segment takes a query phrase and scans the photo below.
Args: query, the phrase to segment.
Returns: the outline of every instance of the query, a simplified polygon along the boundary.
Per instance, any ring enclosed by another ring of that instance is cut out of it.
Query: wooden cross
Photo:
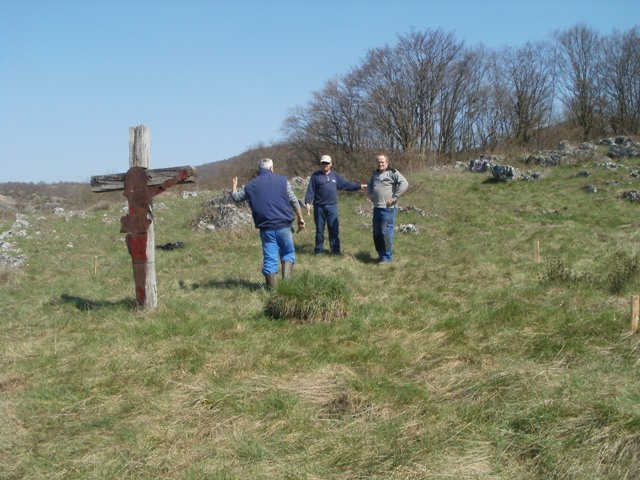
[[[121,218],[121,233],[127,233],[126,239],[128,250],[131,256],[134,276],[136,299],[137,304],[147,309],[157,308],[157,291],[155,269],[155,241],[152,202],[153,197],[178,183],[193,183],[195,179],[194,169],[189,166],[149,170],[149,129],[143,126],[129,128],[130,169],[125,173],[91,177],[91,190],[95,193],[122,190],[128,201],[128,214]]]

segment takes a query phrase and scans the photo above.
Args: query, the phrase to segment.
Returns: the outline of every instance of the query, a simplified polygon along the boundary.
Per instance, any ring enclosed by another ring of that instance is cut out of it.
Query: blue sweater
[[[319,206],[324,205],[330,205],[337,204],[337,190],[353,191],[357,191],[361,189],[361,185],[353,182],[348,181],[338,174],[332,171],[325,175],[322,171],[317,171],[311,175],[308,186],[305,198],[305,204],[312,203]]]
[[[286,177],[261,168],[257,176],[247,184],[243,190],[232,194],[232,198],[236,201],[248,200],[251,209],[255,227],[262,230],[278,230],[292,225],[294,219],[293,208],[293,198],[297,204],[297,199],[293,193]]]

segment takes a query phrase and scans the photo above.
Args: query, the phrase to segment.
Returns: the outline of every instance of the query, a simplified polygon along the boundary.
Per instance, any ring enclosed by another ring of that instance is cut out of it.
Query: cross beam
[[[125,173],[91,177],[91,191],[96,192],[122,190],[128,202],[128,214],[120,218],[121,227],[120,232],[126,234],[126,243],[132,262],[135,285],[136,303],[140,306],[150,309],[157,307],[157,293],[155,269],[155,237],[154,232],[152,198],[178,183],[194,183],[195,170],[189,166],[149,170],[149,128],[142,126],[129,128],[130,169]]]
[[[160,185],[167,180],[176,176],[182,171],[186,171],[188,175],[186,179],[178,181],[178,184],[191,183],[195,183],[195,172],[192,166],[183,166],[177,167],[147,170],[147,186],[153,186]],[[124,190],[124,180],[127,172],[114,174],[94,176],[91,177],[91,188],[92,192],[99,193],[103,192]]]

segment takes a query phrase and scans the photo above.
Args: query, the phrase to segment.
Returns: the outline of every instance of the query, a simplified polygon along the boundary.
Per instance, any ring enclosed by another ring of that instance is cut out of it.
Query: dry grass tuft
[[[343,280],[334,276],[324,276],[305,271],[292,280],[280,282],[275,290],[267,301],[265,310],[267,314],[277,319],[290,319],[297,323],[330,323],[345,318],[348,313],[351,300],[351,291]]]
[[[0,265],[0,285],[7,286],[14,286],[19,284],[22,273],[21,269],[15,267],[4,265]]]

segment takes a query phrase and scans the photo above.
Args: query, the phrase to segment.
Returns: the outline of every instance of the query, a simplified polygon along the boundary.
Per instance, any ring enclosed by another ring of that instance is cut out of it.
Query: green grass
[[[544,168],[542,180],[493,183],[484,175],[443,168],[407,174],[411,187],[399,205],[419,208],[398,215],[398,224],[414,223],[420,234],[397,234],[393,264],[375,264],[369,218],[356,212],[371,207],[362,195],[340,196],[342,256],[313,256],[313,227],[295,236],[298,255],[293,277],[270,292],[264,288],[259,237],[254,229],[206,232],[192,230],[189,224],[200,213],[202,197],[184,199],[169,193],[156,198],[155,243],[185,242],[185,248],[155,252],[159,307],[150,312],[135,308],[131,264],[117,224],[124,202],[90,210],[87,218],[31,215],[28,235],[14,240],[27,256],[26,267],[0,270],[0,336],[0,478],[327,479],[620,479],[640,476],[640,340],[630,332],[630,297],[640,292],[637,261],[639,205],[617,197],[622,191],[640,188],[640,182],[623,169],[614,172],[587,164],[573,167]],[[540,242],[541,262],[534,262],[533,243]],[[575,175],[582,167],[594,171],[588,179]],[[587,182],[601,189],[592,195],[582,189]],[[625,163],[637,169],[637,158]]]

